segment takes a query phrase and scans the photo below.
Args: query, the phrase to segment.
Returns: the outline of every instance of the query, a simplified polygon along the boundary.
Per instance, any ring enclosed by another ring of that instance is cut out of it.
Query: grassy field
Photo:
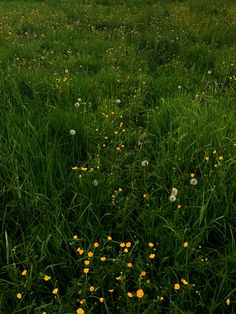
[[[12,1],[0,0],[0,185],[0,314],[26,313],[45,314],[121,313],[125,314],[180,313],[236,313],[236,96],[236,2],[232,0],[79,0]]]

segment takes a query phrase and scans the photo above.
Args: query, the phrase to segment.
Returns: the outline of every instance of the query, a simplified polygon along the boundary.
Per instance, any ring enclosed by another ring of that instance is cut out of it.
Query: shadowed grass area
[[[236,7],[234,1],[176,1],[91,0],[23,1],[0,1],[0,148],[0,252],[0,313],[78,313],[235,313],[235,296],[236,176],[236,122],[235,118],[236,50]]]

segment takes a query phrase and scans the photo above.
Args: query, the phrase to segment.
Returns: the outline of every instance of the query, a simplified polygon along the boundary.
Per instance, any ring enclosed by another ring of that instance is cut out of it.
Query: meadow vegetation
[[[236,109],[235,105],[236,69],[236,4],[234,0],[83,0],[1,1],[0,6],[0,201],[0,313],[74,314],[93,313],[127,314],[140,313],[236,313],[236,308]]]

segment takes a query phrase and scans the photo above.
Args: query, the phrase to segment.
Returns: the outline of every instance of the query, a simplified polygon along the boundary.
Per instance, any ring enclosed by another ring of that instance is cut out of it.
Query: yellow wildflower
[[[184,248],[186,248],[190,245],[189,244],[188,242],[184,242],[183,245]]]
[[[25,270],[23,270],[21,274],[22,276],[26,276],[27,272],[26,268]]]
[[[100,297],[99,300],[102,304],[104,302],[104,298],[102,297]]]
[[[176,290],[179,290],[180,288],[180,286],[177,282],[174,286],[175,291]]]
[[[53,294],[56,295],[58,294],[58,288],[54,288],[52,291]]]
[[[127,295],[130,299],[131,298],[133,297],[133,294],[130,292],[128,292]]]
[[[111,235],[110,237],[109,235],[107,238],[108,241],[111,241],[112,239]]]
[[[96,242],[92,245],[96,248],[99,247],[99,243],[97,242]]]
[[[149,242],[148,245],[150,248],[154,247],[154,244],[151,242]]]
[[[78,308],[76,313],[79,314],[84,314],[85,313],[83,309],[82,308]]]
[[[92,256],[93,258],[93,252],[89,251],[87,255],[87,256],[91,258]]]
[[[226,304],[229,306],[231,302],[230,298],[227,298],[226,300]]]
[[[16,297],[19,299],[22,299],[22,294],[21,293],[17,293]]]
[[[130,248],[132,246],[131,242],[128,242],[124,245],[128,248]]]
[[[149,255],[150,260],[151,259],[154,259],[155,258],[155,254],[153,253]]]
[[[146,271],[141,271],[140,276],[142,277],[146,276],[147,272],[146,274]]]
[[[99,259],[103,262],[106,261],[106,257],[104,256],[103,256]]]
[[[90,286],[89,290],[90,292],[94,292],[95,288],[94,286]]]
[[[51,278],[51,276],[45,275],[43,279],[45,280],[43,281],[47,281],[46,282],[50,280]]]
[[[144,291],[142,289],[138,289],[136,292],[136,296],[139,298],[142,298],[144,295]]]
[[[84,268],[83,271],[86,275],[88,273],[90,269],[88,268]]]
[[[127,265],[128,268],[132,268],[133,266],[133,265],[130,261]]]

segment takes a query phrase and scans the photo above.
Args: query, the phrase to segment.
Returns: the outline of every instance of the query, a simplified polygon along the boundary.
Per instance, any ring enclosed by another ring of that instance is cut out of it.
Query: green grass
[[[6,1],[0,2],[0,126],[0,313],[35,313],[39,314],[108,313],[236,313],[235,241],[236,233],[236,112],[235,108],[236,60],[236,6],[233,0],[196,1],[188,0],[114,1],[110,0]],[[136,293],[141,289],[145,295],[139,298]]]

